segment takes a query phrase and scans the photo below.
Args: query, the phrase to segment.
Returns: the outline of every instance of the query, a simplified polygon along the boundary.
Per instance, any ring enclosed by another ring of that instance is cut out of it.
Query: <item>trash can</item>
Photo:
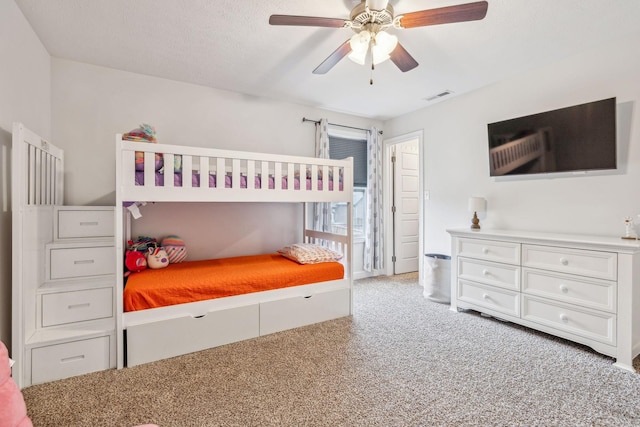
[[[451,303],[451,288],[450,284],[451,280],[451,257],[447,255],[430,253],[425,255],[424,293],[424,297],[435,302],[444,303]]]

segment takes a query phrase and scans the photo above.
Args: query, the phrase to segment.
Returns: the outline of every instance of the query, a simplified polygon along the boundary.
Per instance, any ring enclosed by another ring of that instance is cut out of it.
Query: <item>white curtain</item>
[[[382,173],[382,142],[376,127],[372,127],[368,133],[367,138],[367,205],[365,227],[364,270],[368,272],[375,270],[379,270],[384,268],[384,230],[383,226]]]
[[[315,149],[315,156],[318,158],[330,158],[329,148],[328,121],[327,119],[321,119],[320,122],[316,126]],[[319,231],[330,232],[331,222],[331,203],[314,203],[314,216],[313,221],[314,229]]]

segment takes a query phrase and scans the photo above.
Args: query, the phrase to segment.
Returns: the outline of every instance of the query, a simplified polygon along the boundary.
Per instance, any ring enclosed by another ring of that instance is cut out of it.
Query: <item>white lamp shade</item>
[[[354,50],[348,55],[349,59],[350,59],[358,64],[363,65],[365,64],[366,57],[367,51],[356,51]]]
[[[482,197],[470,197],[468,201],[468,210],[471,212],[484,212],[486,209],[486,200]]]
[[[394,35],[388,33],[384,31],[381,31],[376,34],[375,39],[375,47],[380,48],[384,54],[389,55],[396,47],[398,43],[398,38]]]
[[[372,61],[374,65],[376,65],[380,63],[385,61],[391,57],[386,53],[380,47],[376,45],[374,45],[371,50],[372,52]]]
[[[364,30],[360,32],[353,35],[350,40],[350,46],[353,52],[366,52],[368,50],[371,39],[371,35],[369,31]]]

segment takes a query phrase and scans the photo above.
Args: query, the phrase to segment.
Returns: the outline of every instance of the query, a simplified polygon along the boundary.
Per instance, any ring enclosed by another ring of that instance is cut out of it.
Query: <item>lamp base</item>
[[[477,216],[477,212],[474,212],[474,215],[472,219],[472,224],[470,228],[474,230],[478,230],[481,228],[479,224],[479,219]]]

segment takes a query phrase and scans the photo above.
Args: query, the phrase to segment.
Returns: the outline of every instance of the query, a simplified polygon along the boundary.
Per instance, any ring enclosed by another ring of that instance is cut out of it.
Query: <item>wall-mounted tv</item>
[[[616,169],[616,98],[611,98],[488,124],[490,164],[490,176],[535,174],[561,172],[603,170]]]

